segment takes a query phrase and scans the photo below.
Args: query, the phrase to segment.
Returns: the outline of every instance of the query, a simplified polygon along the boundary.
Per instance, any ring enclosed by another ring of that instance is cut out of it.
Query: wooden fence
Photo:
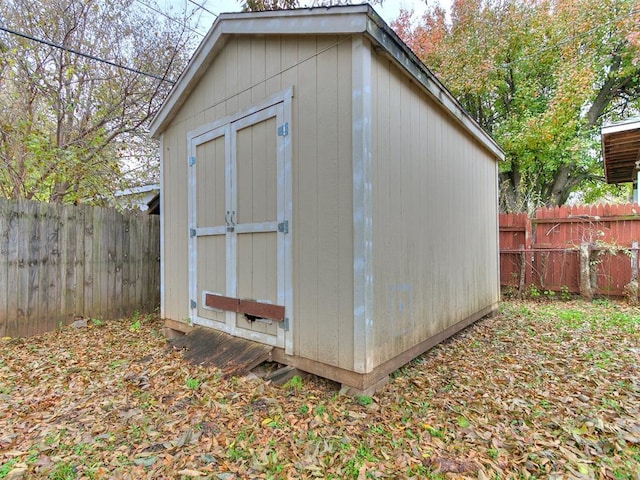
[[[0,336],[25,336],[52,330],[79,317],[107,319],[130,315],[137,310],[141,313],[155,310],[159,305],[159,218],[138,212],[123,214],[111,209],[0,199]]]
[[[619,296],[637,296],[638,266],[638,241],[640,237],[640,207],[637,203],[622,205],[568,206],[538,209],[531,219],[525,213],[513,214],[500,214],[500,266],[501,286],[505,289],[522,294],[528,291],[549,292],[562,292],[568,294],[580,294],[588,298],[594,295]]]

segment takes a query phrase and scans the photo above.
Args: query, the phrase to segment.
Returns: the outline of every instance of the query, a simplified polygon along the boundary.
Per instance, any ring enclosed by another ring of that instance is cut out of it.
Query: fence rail
[[[25,336],[52,330],[62,323],[66,324],[78,317],[109,319],[131,314],[135,311],[150,312],[159,306],[159,218],[141,213],[120,213],[112,209],[0,199],[0,336]]]
[[[528,289],[579,294],[589,298],[594,295],[619,296],[637,296],[638,268],[638,241],[640,237],[640,206],[636,204],[622,205],[570,206],[538,209],[530,219],[525,213],[509,214],[500,214],[500,266],[501,286],[505,289],[516,290],[522,294]]]

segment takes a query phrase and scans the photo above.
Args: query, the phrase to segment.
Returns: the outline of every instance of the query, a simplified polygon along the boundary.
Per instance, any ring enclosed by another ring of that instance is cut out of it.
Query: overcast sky
[[[413,8],[417,13],[425,10],[426,4],[424,0],[384,0],[382,5],[373,6],[376,10],[383,18],[387,23],[391,23],[397,16],[401,8],[409,9]],[[205,6],[210,10],[216,13],[231,12],[240,10],[240,2],[235,0],[207,0]],[[300,3],[304,4],[304,0]],[[199,0],[195,0],[199,3]]]
[[[228,12],[236,12],[241,10],[241,2],[236,0],[164,0],[167,9],[172,6],[177,9],[182,9],[186,5],[190,8],[196,8],[195,3],[203,5],[208,10],[216,14]],[[380,14],[385,21],[389,24],[396,19],[401,8],[412,9],[418,15],[425,11],[426,7],[426,0],[384,0],[382,4],[374,6],[375,10]],[[215,17],[206,12],[203,12],[198,30],[203,34],[207,32],[215,19]],[[451,0],[441,0],[439,4],[447,5]],[[305,0],[301,0],[301,4],[305,4]]]

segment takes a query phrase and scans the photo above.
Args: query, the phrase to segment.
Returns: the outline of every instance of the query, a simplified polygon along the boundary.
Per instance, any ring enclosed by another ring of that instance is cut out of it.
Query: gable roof
[[[168,125],[184,103],[188,95],[201,79],[230,36],[234,35],[303,34],[363,34],[384,54],[397,64],[408,75],[428,92],[436,102],[466,130],[491,152],[497,158],[504,159],[504,153],[495,141],[463,108],[456,99],[373,9],[369,4],[357,5],[334,6],[258,12],[226,13],[220,14],[201,43],[151,123],[150,132],[152,137],[157,138]]]
[[[638,170],[640,172],[640,117],[636,117],[602,127],[601,132],[601,138],[604,169],[606,182],[611,184],[618,183],[635,182]]]

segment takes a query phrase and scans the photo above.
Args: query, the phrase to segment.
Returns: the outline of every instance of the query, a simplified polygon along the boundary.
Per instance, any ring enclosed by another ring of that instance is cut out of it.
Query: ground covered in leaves
[[[333,383],[314,377],[301,380],[295,376],[284,388],[247,378],[222,379],[215,369],[193,366],[184,361],[181,352],[170,350],[160,332],[161,322],[150,318],[92,323],[81,329],[70,328],[33,338],[0,340],[0,478],[201,478],[224,479],[265,478],[588,478],[640,479],[640,310],[609,301],[594,302],[504,303],[499,316],[481,321],[396,372],[389,385],[373,398],[341,396]]]

